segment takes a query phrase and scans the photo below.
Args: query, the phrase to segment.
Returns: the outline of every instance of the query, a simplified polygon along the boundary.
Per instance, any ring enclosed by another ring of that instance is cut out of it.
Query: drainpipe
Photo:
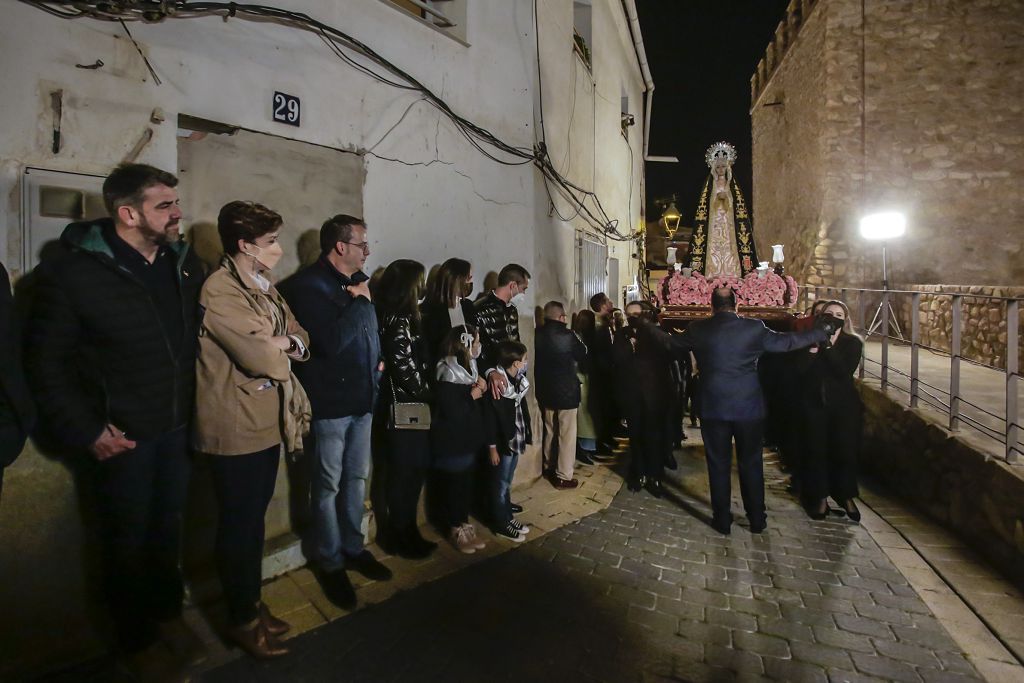
[[[651,74],[645,51],[635,0],[620,0],[628,20],[628,24],[633,44],[645,85],[645,97],[643,157],[645,161],[677,163],[679,158],[672,156],[652,156],[648,155],[649,147],[649,135],[655,86]]]

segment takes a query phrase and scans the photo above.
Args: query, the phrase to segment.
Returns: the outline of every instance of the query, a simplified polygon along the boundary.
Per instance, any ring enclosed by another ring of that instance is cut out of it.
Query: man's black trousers
[[[150,439],[138,439],[136,448],[95,464],[95,482],[105,574],[104,587],[121,647],[128,652],[136,652],[152,644],[158,636],[158,623],[181,615],[184,591],[180,569],[182,515],[191,467],[186,428],[182,427]]]
[[[743,502],[747,517],[754,524],[762,524],[765,518],[763,463],[762,455],[763,437],[763,420],[733,421],[702,419],[700,424],[707,461],[712,509],[715,522],[726,525],[731,523],[731,477],[732,443],[735,438],[739,478]]]

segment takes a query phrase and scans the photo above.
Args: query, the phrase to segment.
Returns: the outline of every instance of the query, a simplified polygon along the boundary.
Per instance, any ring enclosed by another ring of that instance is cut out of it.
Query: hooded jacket
[[[170,339],[150,290],[118,260],[103,234],[114,227],[110,218],[89,223],[71,223],[64,231],[56,254],[39,265],[33,273],[35,281],[26,352],[26,369],[46,428],[62,442],[84,448],[94,443],[108,423],[118,426],[130,439],[149,438],[189,423],[193,410],[199,313],[198,299],[203,279],[202,265],[187,243],[180,241],[168,245],[174,259],[182,319],[182,339]]]

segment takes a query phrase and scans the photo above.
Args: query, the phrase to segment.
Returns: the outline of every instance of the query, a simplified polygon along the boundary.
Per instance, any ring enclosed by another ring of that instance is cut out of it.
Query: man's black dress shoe
[[[712,520],[711,527],[716,531],[724,535],[731,535],[731,521],[727,522],[722,520]]]
[[[664,490],[659,479],[648,479],[645,488],[651,495],[657,498],[661,498],[664,494]]]
[[[517,514],[523,512],[524,508],[520,505],[519,504],[511,503],[510,506],[512,513]]]

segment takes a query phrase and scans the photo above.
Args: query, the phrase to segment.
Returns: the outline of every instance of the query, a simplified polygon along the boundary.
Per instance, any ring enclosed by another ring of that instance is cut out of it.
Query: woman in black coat
[[[436,544],[425,540],[419,533],[416,516],[419,497],[430,460],[430,438],[427,429],[398,429],[392,419],[392,407],[396,402],[430,404],[432,397],[429,381],[432,366],[431,355],[421,331],[421,323],[418,302],[422,292],[425,270],[423,265],[413,260],[399,259],[389,265],[376,283],[373,294],[379,320],[382,353],[385,367],[381,387],[381,407],[387,423],[385,437],[387,470],[384,487],[388,511],[384,539],[388,550],[402,557],[417,559],[426,557],[436,548]]]
[[[853,377],[862,357],[863,342],[853,331],[846,305],[838,301],[831,301],[821,311],[844,321],[843,326],[833,335],[827,348],[816,346],[801,352],[796,360],[800,393],[801,451],[801,492],[809,515],[814,519],[823,519],[829,513],[827,497],[833,498],[854,521],[860,521],[860,513],[854,501],[858,495],[857,462],[861,444],[863,417],[863,408]]]
[[[475,308],[469,297],[473,288],[473,276],[471,263],[460,258],[450,258],[441,264],[429,283],[425,299],[421,306],[422,332],[432,360],[436,362],[442,358],[441,345],[449,330],[460,325],[476,326],[477,322]]]

